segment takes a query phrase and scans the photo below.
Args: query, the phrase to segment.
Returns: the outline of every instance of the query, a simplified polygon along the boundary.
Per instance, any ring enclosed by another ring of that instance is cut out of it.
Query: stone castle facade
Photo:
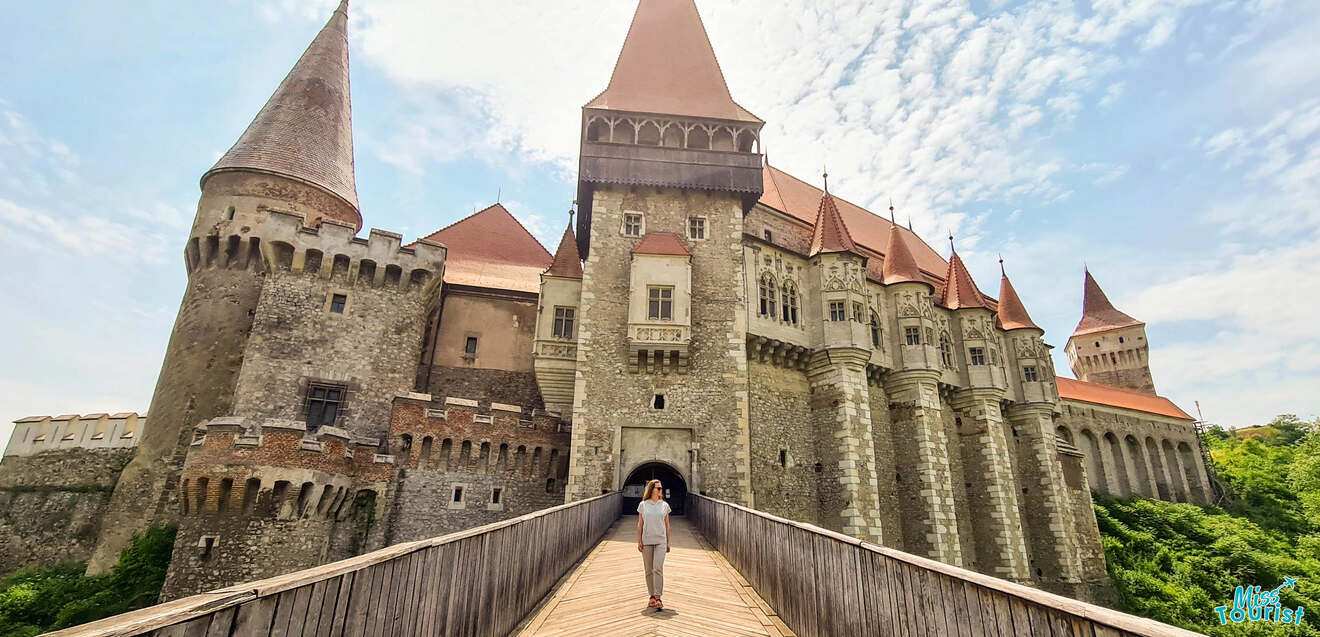
[[[175,523],[180,529],[164,595],[175,597],[336,560],[401,541],[439,535],[617,489],[632,498],[645,478],[662,477],[677,509],[691,490],[993,575],[1086,599],[1104,598],[1107,580],[1090,491],[1204,503],[1211,493],[1191,417],[1153,392],[1143,324],[1115,310],[1087,273],[1083,319],[1066,348],[1078,380],[1055,377],[1048,346],[1005,273],[996,299],[981,292],[954,250],[945,259],[910,231],[770,166],[759,152],[762,121],[732,100],[692,0],[641,0],[608,87],[583,108],[577,212],[552,255],[498,204],[414,242],[375,228],[363,238],[353,170],[345,1],[234,146],[202,179],[197,215],[183,254],[189,279],[150,409],[150,427],[138,427],[92,496],[71,486],[69,464],[38,469],[45,454],[97,454],[96,444],[53,445],[55,419],[20,420],[0,469],[0,542],[27,547],[39,533],[19,520],[77,512],[83,522],[41,530],[40,541],[64,549],[33,554],[33,561],[88,559],[92,573],[108,569],[134,533],[151,524]]]

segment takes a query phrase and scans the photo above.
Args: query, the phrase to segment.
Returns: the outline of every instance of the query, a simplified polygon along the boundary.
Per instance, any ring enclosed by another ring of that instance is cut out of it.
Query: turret
[[[1013,364],[1009,366],[1009,375],[1016,375],[1022,387],[1022,400],[1026,402],[1053,402],[1054,392],[1049,389],[1053,374],[1048,349],[1043,340],[1044,331],[1033,322],[1007,275],[1001,258],[1001,280],[997,312],[997,326],[1008,334],[1009,345],[1005,354]]]
[[[955,317],[954,328],[960,331],[962,351],[966,364],[966,384],[973,388],[1006,388],[1006,382],[998,337],[995,331],[994,314],[988,302],[977,287],[956,250],[952,250],[946,275],[941,305],[953,311]]]
[[[840,214],[835,199],[829,194],[827,183],[819,205],[809,252],[809,270],[817,274],[820,293],[817,297],[821,319],[818,323],[820,331],[818,341],[824,349],[851,348],[865,350],[868,359],[871,346],[869,331],[870,303],[866,285],[866,257],[855,244]]]
[[[275,258],[264,232],[273,210],[298,215],[310,226],[335,225],[351,234],[361,228],[353,170],[348,68],[347,3],[343,1],[235,145],[202,178],[198,209],[185,253],[188,282],[151,403],[152,426],[145,431],[138,452],[121,474],[98,545],[87,570],[95,574],[111,567],[134,533],[150,524],[170,522],[177,513],[179,475],[196,424],[232,412],[240,367],[270,258]]]
[[[930,370],[955,369],[952,345],[946,334],[937,336],[934,329],[933,286],[925,279],[901,230],[896,223],[891,223],[882,268],[882,280],[897,308],[894,334],[898,344],[899,355],[895,367],[901,370],[926,369]],[[937,342],[943,348],[937,353]]]
[[[538,385],[547,410],[561,414],[565,418],[571,417],[577,356],[577,337],[583,273],[576,238],[573,231],[573,216],[570,210],[570,218],[550,266],[541,276],[534,354],[534,366]]]
[[[1080,380],[1131,389],[1154,395],[1155,390],[1148,360],[1149,349],[1145,331],[1145,324],[1116,309],[1109,300],[1090,272],[1086,269],[1084,280],[1083,315],[1065,348],[1074,375]]]

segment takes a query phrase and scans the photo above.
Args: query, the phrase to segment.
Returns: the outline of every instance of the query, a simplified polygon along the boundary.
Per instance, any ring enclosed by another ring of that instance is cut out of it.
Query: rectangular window
[[[473,356],[477,353],[478,341],[478,337],[467,337],[466,339],[464,353],[469,356]]]
[[[624,234],[628,236],[640,236],[642,232],[642,216],[639,214],[633,214],[629,213],[624,215]]]
[[[769,229],[763,229],[763,237],[766,242],[773,242],[773,232]]]
[[[689,238],[696,240],[706,239],[706,219],[703,217],[689,217],[688,222]]]
[[[461,486],[455,486],[453,490],[453,503],[459,503],[463,502],[463,494],[464,488]]]
[[[492,488],[491,499],[490,503],[496,505],[500,504],[502,492],[502,488],[498,487]]]
[[[333,294],[331,299],[330,308],[330,312],[344,314],[346,303],[346,295],[342,294]]]
[[[986,364],[985,352],[984,348],[978,347],[971,347],[969,350],[969,360],[971,365],[978,366],[982,366]]]
[[[846,321],[847,319],[845,305],[843,301],[830,301],[829,305],[830,321]]]
[[[559,338],[570,339],[574,338],[575,318],[575,307],[555,307],[553,330],[553,336]]]
[[[855,302],[852,304],[853,310],[853,320],[862,323],[866,322],[864,315],[865,310],[863,304]]]
[[[921,345],[920,329],[917,327],[913,327],[909,326],[904,328],[904,332],[907,345]]]
[[[306,401],[307,424],[309,428],[315,428],[323,426],[333,426],[343,406],[345,395],[345,388],[341,386],[315,383],[310,383],[307,390]]]
[[[1024,380],[1028,382],[1037,382],[1039,379],[1037,369],[1035,366],[1026,366],[1023,368]]]
[[[648,288],[648,320],[672,320],[672,301],[673,287],[666,287],[652,286]]]

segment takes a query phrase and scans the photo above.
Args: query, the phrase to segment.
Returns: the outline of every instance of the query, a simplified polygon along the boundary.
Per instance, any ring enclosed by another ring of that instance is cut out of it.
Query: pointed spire
[[[925,283],[916,260],[903,236],[900,227],[896,225],[891,225],[882,266],[882,280],[885,285],[906,282],[918,282]]]
[[[945,280],[945,285],[941,305],[953,310],[973,308],[980,308],[989,309],[989,305],[979,290],[958,254],[954,250],[951,254]]]
[[[1001,266],[1001,283],[999,295],[998,314],[998,322],[1001,329],[1010,330],[1028,328],[1040,330],[1038,326],[1033,322],[1020,298],[1013,287],[1004,269],[1002,255],[999,261]]]
[[[591,108],[763,123],[759,119],[733,101],[697,9],[693,0],[640,0],[607,88],[585,106]]]
[[[1116,309],[1087,269],[1084,276],[1083,315],[1072,336],[1143,324],[1141,322]]]
[[[809,256],[813,257],[823,252],[851,252],[857,254],[861,254],[851,236],[839,212],[834,198],[827,192],[821,198],[813,233]]]
[[[562,277],[582,279],[583,275],[580,256],[575,235],[573,229],[573,216],[576,210],[569,208],[569,221],[555,254],[551,265],[545,274]]]
[[[275,174],[312,184],[343,200],[358,216],[354,223],[361,227],[354,173],[347,31],[347,0],[339,6],[232,148],[202,177],[203,186],[212,174],[227,171],[251,171]]]

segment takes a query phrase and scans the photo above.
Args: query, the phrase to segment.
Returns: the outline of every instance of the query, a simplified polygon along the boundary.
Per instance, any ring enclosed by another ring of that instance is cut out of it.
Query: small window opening
[[[502,488],[497,487],[492,489],[491,500],[491,504],[500,504],[502,492]]]
[[[211,536],[203,537],[203,544],[200,559],[207,560],[211,557],[213,548],[214,548],[216,538]]]
[[[1028,382],[1037,382],[1039,378],[1038,372],[1036,366],[1027,366],[1023,368],[1024,380]]]
[[[985,349],[980,347],[969,348],[969,360],[971,365],[978,366],[982,366],[986,364]]]
[[[555,487],[555,479],[553,478],[546,479],[545,490],[546,493],[552,493]]]
[[[829,301],[829,313],[831,321],[846,321],[847,319],[845,303],[842,301]]]
[[[778,461],[781,468],[786,467],[787,453],[785,449],[780,449],[778,455]]]
[[[330,310],[333,313],[337,313],[344,314],[346,303],[346,295],[342,294],[333,294],[331,299]]]
[[[673,287],[666,287],[653,286],[648,288],[648,320],[672,320],[672,309]]]
[[[624,234],[628,236],[640,236],[642,228],[642,216],[639,214],[624,214]]]
[[[309,384],[307,391],[306,408],[307,417],[306,424],[312,428],[324,426],[333,426],[345,402],[345,391],[343,386],[315,384]]]
[[[920,345],[921,341],[920,328],[910,326],[904,328],[904,332],[906,344],[911,346]]]
[[[463,500],[463,487],[459,486],[455,486],[453,492],[453,503],[461,503]]]
[[[233,220],[235,216],[235,207],[231,206],[227,208],[227,220]]]
[[[773,232],[769,229],[763,229],[763,237],[766,242],[773,242]]]
[[[661,410],[665,409],[665,396],[662,394],[655,394],[653,398],[652,406],[654,409]]]
[[[466,337],[464,353],[470,356],[474,356],[477,352],[478,342],[478,337]]]
[[[1121,343],[1119,344],[1124,343],[1124,337],[1120,336],[1119,338],[1118,336],[1118,342]]]
[[[818,473],[822,473],[823,471],[823,464],[819,462],[817,462],[814,466],[814,472]]]
[[[706,219],[703,217],[690,217],[688,221],[689,229],[689,238],[696,240],[701,240],[706,238]]]

